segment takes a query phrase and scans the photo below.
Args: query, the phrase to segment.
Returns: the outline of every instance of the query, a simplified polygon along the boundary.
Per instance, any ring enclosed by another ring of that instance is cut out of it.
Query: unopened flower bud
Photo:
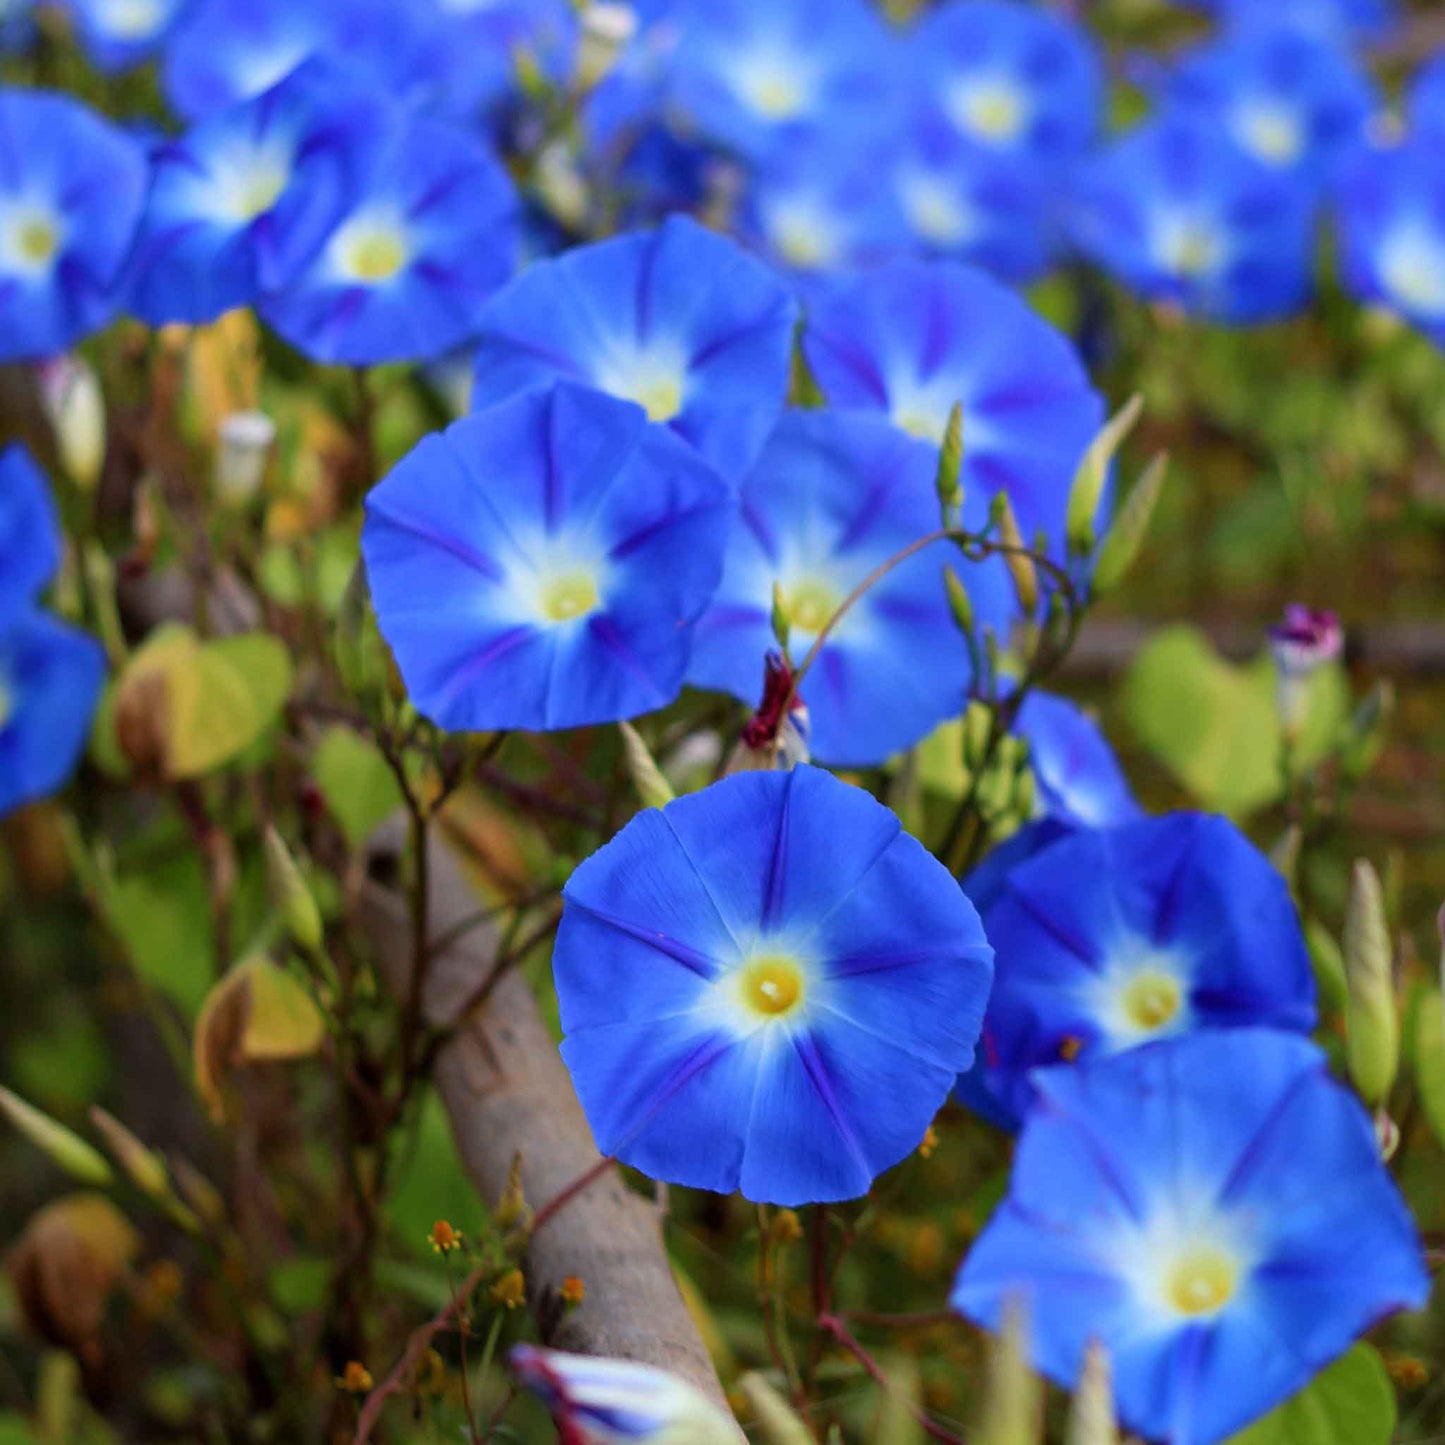
[[[7,1089],[0,1087],[0,1112],[30,1144],[41,1150],[51,1161],[77,1181],[89,1185],[105,1186],[113,1182],[114,1176],[104,1157],[89,1143]]]
[[[735,1421],[704,1397],[694,1386],[661,1369],[632,1362],[571,1354],[520,1344],[509,1355],[510,1366],[522,1384],[539,1396],[552,1414],[564,1439],[631,1441],[687,1440],[694,1445],[744,1445],[745,1438]]]
[[[520,1269],[514,1268],[507,1271],[491,1285],[490,1295],[493,1302],[507,1309],[516,1309],[526,1302],[525,1276]]]
[[[513,1156],[509,1170],[508,1180],[493,1215],[494,1224],[504,1232],[518,1228],[525,1229],[530,1227],[532,1212],[526,1201],[522,1177],[522,1155],[518,1153]]]
[[[1003,556],[1022,610],[1026,616],[1032,616],[1037,611],[1039,600],[1039,588],[1036,565],[1028,553],[1010,500],[1006,492],[1000,491],[996,496],[997,521],[1000,540],[1005,550]]]
[[[1376,1110],[1373,1123],[1382,1161],[1388,1163],[1394,1156],[1399,1147],[1401,1135],[1398,1125],[1384,1109]]]
[[[1278,673],[1278,708],[1285,739],[1293,744],[1300,737],[1307,719],[1309,681],[1319,667],[1339,657],[1343,644],[1343,633],[1337,616],[1333,612],[1311,609],[1295,603],[1285,607],[1283,621],[1270,630],[1270,645]]]
[[[91,1109],[91,1119],[112,1154],[131,1181],[142,1193],[153,1200],[166,1200],[171,1194],[168,1172],[160,1155],[148,1147],[130,1130],[106,1111],[96,1106]]]
[[[590,203],[587,186],[574,157],[565,144],[556,140],[544,147],[536,159],[534,171],[534,186],[547,211],[564,226],[579,228],[586,219]]]
[[[982,1445],[1035,1445],[1041,1439],[1043,1398],[1041,1384],[1028,1363],[1028,1325],[1027,1314],[1021,1301],[1013,1300],[1007,1304],[1001,1333],[995,1342],[990,1364],[986,1408],[981,1430],[973,1437]]]
[[[1067,1435],[1067,1445],[1117,1445],[1118,1436],[1113,1395],[1111,1362],[1107,1350],[1096,1339],[1087,1346],[1083,1367],[1071,1406]]]
[[[238,508],[247,506],[260,492],[277,430],[271,418],[258,410],[232,413],[221,422],[215,474],[215,494],[221,505]]]
[[[308,955],[319,954],[324,940],[324,926],[316,901],[301,872],[274,826],[268,825],[264,833],[264,847],[268,890],[272,905],[280,916],[295,944]]]
[[[1143,397],[1137,394],[1104,427],[1089,445],[1072,484],[1068,505],[1066,527],[1069,551],[1076,556],[1087,556],[1093,549],[1097,539],[1096,528],[1099,510],[1117,452],[1137,421],[1143,406]]]
[[[1353,868],[1343,941],[1348,998],[1346,1012],[1346,1053],[1350,1076],[1367,1104],[1378,1105],[1383,1101],[1395,1079],[1399,1054],[1399,1022],[1389,930],[1380,880],[1371,863],[1358,859]]]
[[[58,456],[65,474],[78,489],[91,493],[98,485],[106,456],[107,436],[105,404],[97,376],[87,361],[77,355],[62,355],[41,363],[37,369],[42,404],[54,434]]]
[[[983,763],[992,727],[992,716],[988,707],[983,703],[975,701],[969,704],[963,718],[963,748],[965,762],[971,772],[976,772]]]
[[[966,637],[971,635],[974,627],[974,613],[971,600],[961,579],[952,567],[945,567],[945,582],[948,599],[953,618],[961,633]]]
[[[630,5],[604,0],[589,0],[582,10],[579,22],[579,43],[577,55],[576,81],[580,90],[589,90],[599,83],[612,69],[622,51],[635,37],[638,27],[638,17]]]
[[[951,409],[941,448],[939,465],[936,477],[936,488],[945,527],[952,526],[963,501],[963,489],[961,483],[961,471],[963,459],[963,403],[957,402]]]

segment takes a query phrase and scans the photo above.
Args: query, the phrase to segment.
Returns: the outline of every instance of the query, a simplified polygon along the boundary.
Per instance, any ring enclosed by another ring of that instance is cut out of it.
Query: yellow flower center
[[[1275,165],[1289,165],[1298,160],[1303,150],[1303,139],[1298,121],[1291,113],[1281,110],[1255,110],[1246,113],[1239,121],[1237,127],[1238,136],[1246,148],[1262,160]]]
[[[1236,1293],[1239,1272],[1236,1262],[1215,1246],[1201,1246],[1186,1252],[1176,1259],[1169,1270],[1165,1284],[1165,1293],[1169,1304],[1181,1314],[1192,1317],[1217,1314]]]
[[[1014,140],[1022,130],[1026,119],[1024,99],[1014,86],[1001,82],[968,86],[955,104],[955,116],[962,127],[974,135],[988,141],[1002,143]]]
[[[1183,989],[1178,979],[1166,973],[1145,970],[1135,975],[1124,988],[1121,1000],[1122,1012],[1132,1025],[1142,1032],[1157,1032],[1177,1017],[1183,1003]]]
[[[1445,314],[1445,268],[1432,248],[1417,244],[1405,243],[1388,247],[1382,256],[1381,277],[1385,289],[1398,305],[1408,311],[1430,318]]]
[[[52,259],[59,247],[59,236],[56,227],[46,219],[37,217],[26,220],[19,226],[16,239],[19,252],[25,260],[35,265],[43,265]]]
[[[575,620],[596,610],[600,601],[599,593],[594,579],[588,573],[578,572],[556,577],[546,583],[542,591],[542,611],[548,620],[558,623]]]
[[[904,408],[894,414],[893,419],[895,425],[911,436],[926,441],[941,443],[946,427],[946,419],[941,423],[936,416],[920,408]]]
[[[641,381],[630,388],[619,390],[619,395],[642,406],[646,412],[649,420],[655,423],[667,422],[676,417],[682,409],[683,391],[680,380],[669,376],[654,376]]]
[[[397,231],[390,229],[376,229],[359,234],[352,239],[345,253],[345,266],[354,279],[369,283],[379,283],[392,279],[403,267],[409,257],[404,239]]]
[[[802,970],[796,960],[783,955],[766,955],[757,958],[745,966],[739,977],[739,991],[744,1005],[753,1012],[768,1018],[776,1018],[786,1015],[800,1006],[805,994],[805,982]]]
[[[784,598],[789,622],[800,631],[813,634],[820,632],[837,610],[841,600],[832,588],[816,580],[805,580],[788,589]]]
[[[830,264],[836,249],[821,225],[814,218],[800,215],[786,215],[776,219],[773,226],[773,244],[786,263],[800,270],[820,269]]]
[[[1198,224],[1187,224],[1180,227],[1168,237],[1163,249],[1165,266],[1174,274],[1184,278],[1196,278],[1206,276],[1218,266],[1220,249],[1217,237],[1208,227]]]
[[[767,74],[752,80],[745,88],[746,97],[752,108],[764,117],[773,120],[785,120],[795,116],[803,109],[803,95],[800,87],[789,77],[778,74]]]
[[[281,167],[270,167],[258,170],[243,181],[236,197],[235,208],[238,219],[244,221],[253,220],[271,210],[285,188],[288,178],[287,174]]]

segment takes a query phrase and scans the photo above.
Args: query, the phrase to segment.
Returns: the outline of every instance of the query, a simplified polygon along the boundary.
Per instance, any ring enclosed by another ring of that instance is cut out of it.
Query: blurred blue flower
[[[151,324],[208,321],[235,307],[250,304],[290,279],[277,268],[281,256],[292,273],[311,260],[330,235],[349,203],[349,154],[371,103],[338,88],[316,64],[307,62],[263,95],[202,119],[184,137],[159,145],[153,153],[151,186],[131,265],[130,310]]]
[[[1013,867],[983,911],[986,930],[997,951],[997,975],[986,1021],[980,1068],[983,1083],[1005,1109],[1021,1118],[1033,1097],[1030,1071],[1068,1057],[1118,1053],[1161,1037],[1204,1029],[1255,1025],[1307,1032],[1315,1025],[1315,983],[1293,902],[1278,871],[1230,822],[1215,816],[1179,813],[1063,838]]]
[[[1104,827],[1136,821],[1143,816],[1114,753],[1096,722],[1069,699],[1034,690],[1027,696],[1015,719],[1014,731],[1028,741],[1041,813],[1081,826]]]
[[[1024,1128],[1007,1197],[965,1260],[951,1299],[956,1309],[972,1320],[997,1330],[1012,1299],[1032,1300],[1034,1363],[1066,1388],[1077,1382],[1087,1344],[1097,1339],[1110,1354],[1120,1418],[1132,1431],[1176,1445],[1215,1445],[1298,1390],[1369,1328],[1397,1310],[1423,1307],[1430,1292],[1420,1242],[1408,1210],[1382,1163],[1372,1123],[1357,1099],[1329,1077],[1324,1054],[1302,1037],[1252,1028],[1191,1035],[1078,1068],[1055,1068],[1038,1075],[1039,1104]]]
[[[512,274],[518,254],[517,195],[508,176],[480,137],[449,123],[392,111],[352,152],[357,176],[349,210],[321,250],[297,270],[295,252],[310,252],[314,239],[309,230],[272,237],[276,269],[294,278],[265,301],[261,314],[281,335],[314,360],[364,365],[393,361],[434,359],[476,333],[485,301]]]
[[[793,654],[799,663],[844,599],[880,565],[938,528],[937,451],[873,416],[823,411],[787,412],[740,490],[741,516],[729,539],[726,567],[713,605],[698,627],[688,681],[756,704],[766,655],[775,646],[770,624],[775,586],[780,591],[791,622]],[[838,765],[873,765],[914,744],[965,705],[970,673],[967,651],[950,609],[942,577],[949,563],[962,573],[980,621],[1003,628],[1015,605],[1007,574],[997,560],[965,565],[954,547],[940,541],[892,570],[855,603],[830,635],[800,690],[811,714],[813,756]],[[980,526],[986,518],[987,499],[977,492],[966,499],[967,525]]]
[[[864,143],[828,132],[797,141],[782,155],[748,176],[737,223],[740,235],[780,267],[791,273],[806,296],[819,276],[873,265],[915,247],[898,198],[880,180],[880,158]]]
[[[1284,28],[1247,31],[1226,36],[1186,54],[1168,76],[1164,100],[1177,114],[1223,130],[1246,152],[1268,167],[1322,181],[1361,141],[1380,100],[1370,79],[1344,47],[1310,34]]]
[[[695,1387],[666,1371],[632,1361],[566,1353],[530,1345],[516,1345],[509,1354],[509,1364],[521,1383],[538,1395],[554,1417],[562,1440],[578,1445],[616,1445],[629,1441],[647,1442],[686,1441],[691,1445],[746,1445],[736,1422],[702,1395]]]
[[[1399,10],[1396,0],[1268,0],[1194,0],[1198,7],[1218,14],[1225,24],[1236,30],[1274,30],[1286,28],[1337,42],[1348,42],[1376,38],[1388,32],[1399,20]]]
[[[683,217],[673,217],[655,232],[635,233],[571,250],[556,259],[533,264],[489,302],[481,318],[472,404],[480,408],[517,393],[567,377],[642,406],[651,421],[667,424],[730,480],[738,480],[754,462],[784,406],[788,392],[797,307],[786,287],[765,265],[728,240]]]
[[[908,41],[911,70],[932,106],[962,135],[976,144],[1042,164],[1065,164],[1091,145],[1102,119],[1104,80],[1102,61],[1086,29],[1063,15],[1016,0],[956,0],[927,11]]]
[[[866,1193],[875,1177],[915,1148],[973,1050],[989,985],[991,954],[974,910],[946,870],[870,795],[806,764],[790,771],[743,773],[640,816],[571,875],[553,957],[566,1059],[599,1148],[655,1178],[784,1205],[852,1198]]]
[[[146,167],[143,151],[120,131],[72,98],[43,91],[0,88],[0,360],[41,359],[63,350],[107,322],[119,305],[118,285],[144,199]]]
[[[1055,248],[1056,193],[1043,170],[1020,165],[1016,159],[956,135],[951,129],[925,118],[902,136],[892,138],[879,155],[879,164],[891,178],[893,194],[913,243],[910,251],[960,261],[986,269],[997,279],[1020,285],[1035,281],[1049,268]]]
[[[434,0],[442,21],[438,34],[444,39],[449,59],[444,71],[442,103],[448,112],[459,117],[494,113],[517,89],[517,55],[521,53],[555,84],[563,83],[576,55],[576,8],[567,0]]]
[[[1341,270],[1346,287],[1361,300],[1392,309],[1445,346],[1445,153],[1437,136],[1421,135],[1400,146],[1363,153],[1344,175],[1336,197]]]
[[[1409,88],[1407,102],[1407,114],[1410,127],[1414,132],[1438,135],[1445,134],[1445,50],[1443,50],[1417,72]]]
[[[22,446],[13,445],[0,452],[0,632],[11,619],[33,602],[59,569],[61,540],[59,522],[48,481]]]
[[[86,54],[101,71],[120,71],[141,64],[158,49],[190,0],[62,0],[62,7],[72,16],[80,43]]]
[[[395,0],[193,0],[165,45],[162,76],[166,95],[176,113],[192,119],[265,93],[305,59],[318,54],[338,66],[355,85],[368,88],[384,102],[439,106],[446,96],[459,55],[433,3],[398,4]]]
[[[1173,304],[1194,315],[1228,324],[1248,324],[1284,317],[1300,309],[1310,293],[1314,252],[1314,190],[1302,180],[1261,163],[1219,133],[1217,126],[1175,120],[1147,124],[1118,141],[1082,169],[1075,199],[1072,230],[1076,242],[1086,254],[1147,300]]]
[[[946,262],[902,261],[820,288],[811,305],[802,344],[810,367],[831,407],[885,411],[897,427],[936,445],[942,440],[953,405],[963,402],[964,464],[962,478],[965,494],[985,500],[1000,489],[1008,491],[1025,538],[1042,527],[1061,556],[1067,497],[1080,460],[1104,420],[1104,405],[1069,342],[1016,295],[981,272]]]
[[[789,150],[808,130],[840,136],[877,127],[879,103],[887,98],[898,46],[876,11],[862,0],[679,0],[674,15],[679,39],[670,70],[670,102],[683,120],[714,142],[753,161]]]
[[[44,613],[28,609],[6,619],[0,629],[0,818],[25,804],[49,796],[66,782],[84,750],[105,672],[104,652],[95,640]]]
[[[732,507],[726,484],[671,431],[648,424],[640,407],[564,381],[550,392],[528,392],[472,415],[420,443],[368,497],[362,547],[378,619],[416,707],[439,725],[452,730],[561,729],[628,718],[671,703],[681,686],[694,624],[716,588]]]

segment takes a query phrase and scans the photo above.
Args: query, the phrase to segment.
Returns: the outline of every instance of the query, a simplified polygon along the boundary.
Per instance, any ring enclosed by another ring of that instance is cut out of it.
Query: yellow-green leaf
[[[1227,1445],[1389,1445],[1395,1430],[1397,1410],[1393,1388],[1379,1355],[1371,1346],[1359,1343],[1301,1391],[1229,1441]]]

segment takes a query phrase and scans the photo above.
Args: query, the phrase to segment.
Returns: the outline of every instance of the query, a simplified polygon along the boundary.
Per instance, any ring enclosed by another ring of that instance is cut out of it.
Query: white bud
[[[61,355],[40,364],[37,368],[42,404],[53,431],[61,464],[66,475],[77,488],[90,493],[98,485],[106,454],[107,436],[105,405],[98,378],[92,367],[78,355]]]
[[[221,422],[215,476],[216,497],[222,504],[235,507],[245,506],[259,494],[277,430],[272,419],[258,410],[232,413]]]
[[[638,30],[638,18],[631,6],[621,3],[608,3],[604,0],[592,0],[583,10],[580,19],[580,39],[577,62],[577,83],[583,91],[594,87],[611,71],[623,49],[632,41]]]

